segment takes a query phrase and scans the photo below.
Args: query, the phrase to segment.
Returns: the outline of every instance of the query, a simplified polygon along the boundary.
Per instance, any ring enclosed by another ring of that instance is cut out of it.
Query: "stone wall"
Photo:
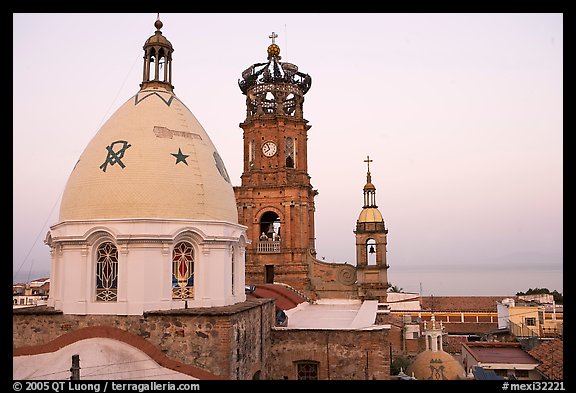
[[[328,263],[317,259],[309,255],[308,258],[308,263],[310,267],[310,277],[316,297],[321,298],[358,299],[358,291],[356,281],[356,267],[350,264],[338,263]]]
[[[270,379],[297,379],[296,362],[303,361],[318,362],[318,379],[327,380],[361,380],[365,379],[386,380],[390,379],[390,347],[387,337],[388,331],[384,329],[372,330],[341,330],[295,329],[273,328],[272,333],[272,341],[270,367]]]
[[[126,331],[142,338],[161,350],[167,357],[229,379],[251,379],[259,370],[261,379],[268,379],[271,338],[270,334],[274,321],[274,301],[269,299],[250,299],[245,302],[223,307],[172,310],[168,311],[148,312],[141,316],[97,315],[65,315],[45,306],[13,310],[13,348],[15,353],[25,351],[34,354],[34,347],[44,346],[62,335],[87,327],[109,326]]]
[[[424,337],[421,333],[418,338],[405,338],[405,332],[406,326],[401,317],[393,314],[381,314],[377,314],[375,324],[380,325],[390,324],[390,328],[388,336],[388,340],[392,348],[393,357],[400,356],[410,356],[418,354],[425,349],[425,341]]]

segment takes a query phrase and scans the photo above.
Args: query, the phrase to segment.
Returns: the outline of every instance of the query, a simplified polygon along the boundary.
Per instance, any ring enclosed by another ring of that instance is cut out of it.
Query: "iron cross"
[[[367,162],[368,168],[368,172],[370,172],[370,167],[369,169],[370,163],[370,162],[374,162],[373,161],[372,159],[371,161],[368,155],[366,160],[363,161],[366,162]]]
[[[275,38],[276,38],[279,36],[274,32],[273,31],[271,35],[269,35],[269,38],[273,39],[272,40],[272,44],[276,43],[275,42]]]

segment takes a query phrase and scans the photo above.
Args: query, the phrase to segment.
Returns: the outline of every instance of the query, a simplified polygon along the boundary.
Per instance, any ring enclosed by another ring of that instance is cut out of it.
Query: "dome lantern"
[[[142,90],[153,88],[163,88],[169,91],[173,91],[174,87],[172,84],[172,54],[174,50],[171,43],[162,34],[161,29],[163,26],[158,14],[157,19],[154,24],[156,30],[153,36],[149,37],[143,47],[144,51],[143,80],[140,86]]]
[[[363,161],[367,163],[367,182],[363,188],[364,200],[363,208],[358,219],[358,223],[382,223],[383,226],[383,217],[381,213],[378,209],[376,202],[376,188],[371,181],[370,163],[373,162],[368,155],[366,160]]]

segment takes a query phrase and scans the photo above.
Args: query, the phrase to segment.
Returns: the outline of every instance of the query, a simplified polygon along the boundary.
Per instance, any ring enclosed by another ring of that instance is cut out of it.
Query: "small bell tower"
[[[356,238],[356,261],[358,293],[360,299],[386,301],[388,285],[387,274],[388,265],[386,260],[387,230],[384,222],[383,217],[376,204],[376,187],[371,183],[370,163],[374,161],[367,157],[365,161],[368,167],[367,174],[367,181],[363,189],[364,197],[364,205],[356,224],[356,230],[354,231]]]

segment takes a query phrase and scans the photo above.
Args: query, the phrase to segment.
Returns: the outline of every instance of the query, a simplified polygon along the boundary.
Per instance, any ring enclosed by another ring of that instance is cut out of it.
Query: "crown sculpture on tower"
[[[242,80],[237,81],[243,94],[247,95],[247,118],[260,115],[273,114],[291,116],[302,118],[302,109],[304,97],[311,85],[311,76],[298,71],[298,67],[292,63],[281,62],[280,47],[273,41],[279,36],[274,32],[268,37],[272,39],[272,44],[267,47],[268,63],[255,63],[242,73]]]

